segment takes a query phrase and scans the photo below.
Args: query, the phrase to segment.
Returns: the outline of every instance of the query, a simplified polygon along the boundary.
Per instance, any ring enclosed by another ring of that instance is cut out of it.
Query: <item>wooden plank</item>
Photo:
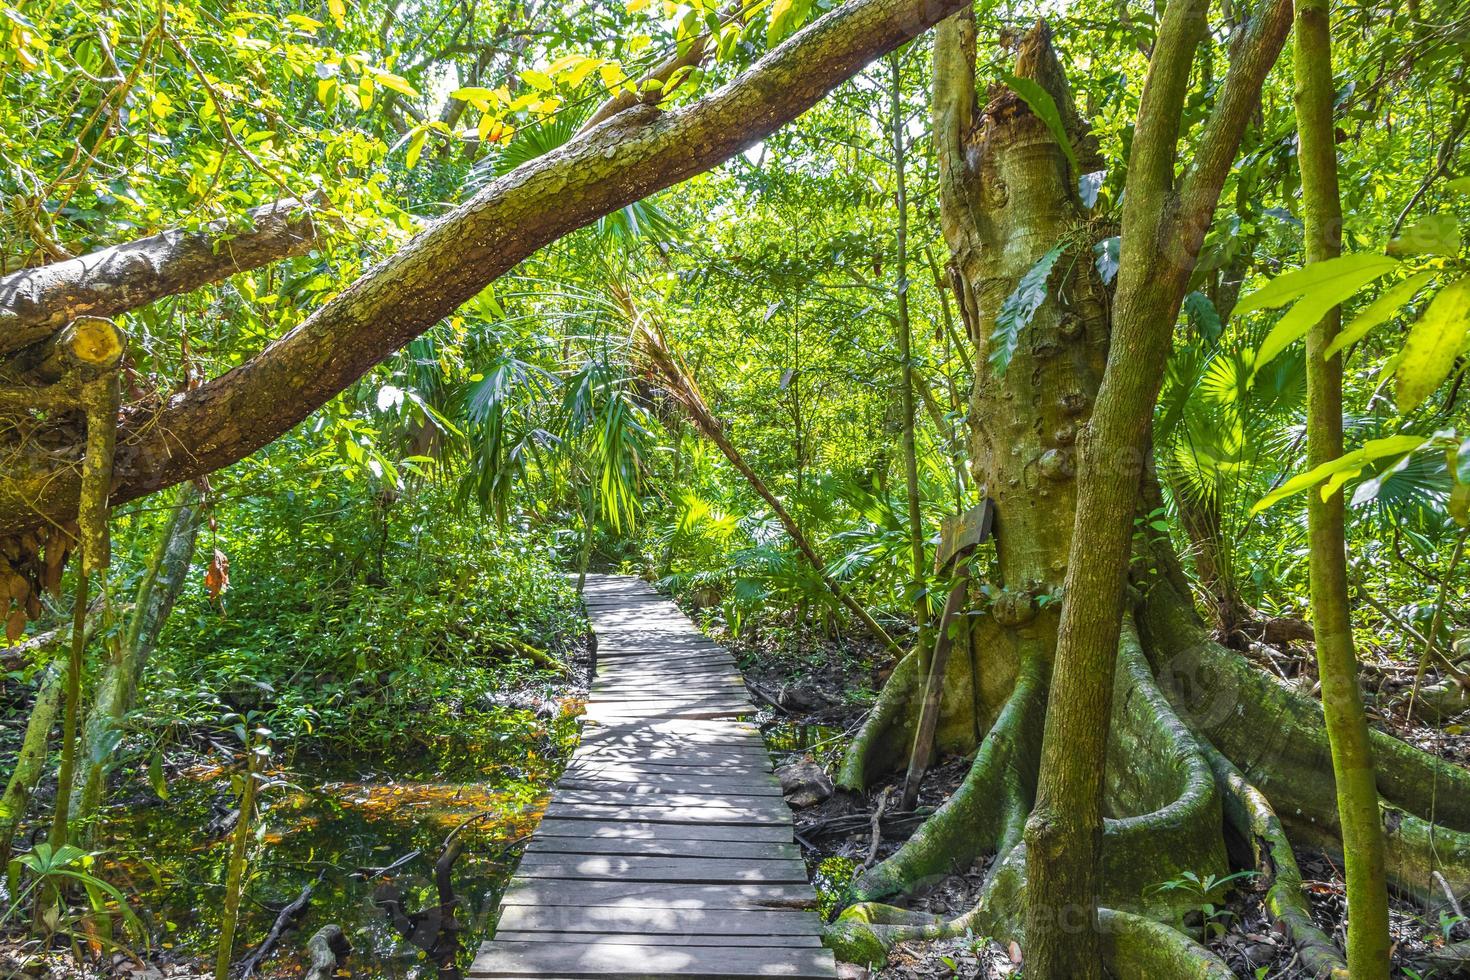
[[[584,932],[575,937],[578,943],[614,944],[640,946],[666,946],[673,947],[692,946],[733,947],[747,946],[781,948],[813,948],[822,946],[820,937],[809,935],[780,936],[776,935],[733,935],[722,933],[681,933],[649,934],[619,932],[607,933]],[[507,930],[502,928],[495,932],[496,941],[521,942],[568,942],[567,937],[560,932]]]
[[[697,849],[699,856],[723,858],[751,858],[767,860],[800,860],[800,852],[794,843],[741,840],[725,841],[682,841],[659,838],[643,839],[560,837],[536,834],[526,847],[526,854],[579,854],[634,855],[675,857],[687,854],[692,849]]]
[[[502,910],[496,934],[504,930],[552,933],[605,933],[638,934],[653,937],[675,937],[687,933],[716,933],[731,937],[750,936],[758,937],[821,936],[822,923],[810,912],[793,910],[672,908],[662,907],[509,905]],[[576,942],[576,935],[567,938]]]
[[[589,838],[678,841],[727,841],[792,842],[794,837],[791,825],[766,824],[750,825],[711,823],[659,823],[622,819],[607,819],[599,820],[548,816],[539,823],[536,834],[543,837],[560,836],[585,840]]]
[[[804,862],[791,859],[672,857],[656,855],[624,855],[537,853],[528,853],[522,857],[517,874],[522,879],[550,878],[555,879],[637,881],[698,884],[751,883],[804,884],[808,881]]]
[[[607,943],[568,944],[497,941],[493,945],[495,959],[478,958],[466,976],[473,978],[510,978],[540,975],[568,980],[599,980],[613,976],[622,980],[659,980],[670,977],[716,977],[720,978],[785,977],[797,980],[826,980],[837,976],[831,951],[820,949],[782,949],[777,957],[760,948],[690,946],[679,948],[639,946]]]
[[[738,795],[723,793],[679,793],[645,794],[624,786],[613,786],[591,790],[557,789],[551,804],[569,805],[624,806],[643,806],[698,810],[767,811],[776,821],[789,817],[790,811],[783,801],[776,801],[768,796]]]
[[[544,813],[547,818],[609,822],[621,821],[684,824],[766,825],[780,819],[771,806],[760,807],[674,806],[587,803],[581,802],[564,802],[554,796]]]
[[[618,789],[640,794],[705,794],[718,793],[757,796],[781,796],[782,792],[778,780],[768,775],[763,780],[751,775],[730,777],[657,774],[642,773],[637,774],[579,770],[565,773],[557,786],[569,790],[595,790]]]
[[[517,880],[509,887],[502,900],[505,906],[570,907],[612,906],[622,909],[639,908],[679,910],[814,909],[817,897],[809,884],[741,884],[705,885],[634,882],[593,882],[558,879]]]
[[[751,759],[744,764],[729,762],[723,765],[705,765],[685,760],[632,759],[628,760],[604,760],[583,756],[572,760],[567,770],[574,773],[587,772],[604,772],[651,775],[732,777],[746,775],[769,776],[773,767],[768,760]]]

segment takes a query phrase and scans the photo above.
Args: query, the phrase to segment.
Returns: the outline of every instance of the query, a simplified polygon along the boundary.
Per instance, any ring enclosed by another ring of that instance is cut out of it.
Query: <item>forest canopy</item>
[[[646,577],[738,656],[777,761],[820,770],[796,828],[826,913],[824,942],[845,961],[992,977],[1451,976],[1470,968],[1470,613],[1465,549],[1470,533],[1470,78],[1470,8],[1458,0],[1416,2],[805,0],[162,2],[0,3],[0,702],[1,963],[58,976],[122,975],[123,962],[224,978],[249,954],[287,976],[277,925],[303,931],[292,947],[363,976],[466,966],[571,746],[595,657],[579,597],[589,571]],[[395,925],[406,906],[445,906],[433,858],[458,863],[464,924],[421,943]],[[394,860],[413,850],[424,876],[384,899]],[[308,935],[331,922],[360,947],[356,962]],[[201,825],[209,842],[190,854],[180,837]]]

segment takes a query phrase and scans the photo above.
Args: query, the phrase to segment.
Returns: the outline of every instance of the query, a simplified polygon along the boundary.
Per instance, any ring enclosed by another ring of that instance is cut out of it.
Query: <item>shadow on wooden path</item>
[[[833,954],[820,946],[821,922],[770,758],[755,727],[739,719],[753,711],[731,654],[701,635],[676,606],[639,579],[626,576],[589,576],[584,595],[597,641],[597,674],[589,696],[582,742],[567,768],[505,896],[495,939],[483,945],[467,976],[475,978],[652,978],[837,977]]]

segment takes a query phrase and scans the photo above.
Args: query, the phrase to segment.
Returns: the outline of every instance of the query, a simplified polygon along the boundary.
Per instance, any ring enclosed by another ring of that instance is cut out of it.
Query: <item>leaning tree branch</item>
[[[74,258],[0,277],[0,356],[44,340],[80,316],[113,316],[281,259],[305,253],[317,243],[316,228],[298,200],[285,200],[253,209],[245,222],[216,221],[195,232],[176,229]]]
[[[1277,61],[1291,24],[1293,9],[1291,0],[1262,0],[1244,34],[1235,47],[1219,97],[1198,143],[1191,168],[1181,182],[1171,233],[1175,246],[1185,250],[1183,254],[1194,256],[1211,221],[1225,181],[1233,165],[1243,136],[1259,104],[1265,79]]]
[[[963,5],[962,0],[851,0],[808,25],[729,83],[696,102],[668,112],[637,106],[490,184],[465,203],[428,228],[246,364],[198,388],[175,396],[160,409],[142,408],[127,413],[120,434],[115,502],[121,503],[235,462],[285,433],[399,347],[423,333],[536,250],[610,212],[713,167],[773,133],[876,58],[906,42]],[[37,463],[32,473],[0,482],[0,532],[21,530],[74,513],[77,496],[76,470]]]

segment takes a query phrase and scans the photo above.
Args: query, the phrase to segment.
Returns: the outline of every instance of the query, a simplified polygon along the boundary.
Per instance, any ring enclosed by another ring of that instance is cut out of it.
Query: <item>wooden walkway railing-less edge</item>
[[[639,579],[624,576],[589,576],[584,595],[597,641],[597,673],[588,701],[582,744],[572,758],[504,898],[496,936],[481,949],[468,974],[471,978],[731,978],[758,977],[836,978],[833,954],[821,947],[816,898],[794,840],[791,818],[758,731],[740,718],[753,711],[731,654],[702,636],[676,607]]]

